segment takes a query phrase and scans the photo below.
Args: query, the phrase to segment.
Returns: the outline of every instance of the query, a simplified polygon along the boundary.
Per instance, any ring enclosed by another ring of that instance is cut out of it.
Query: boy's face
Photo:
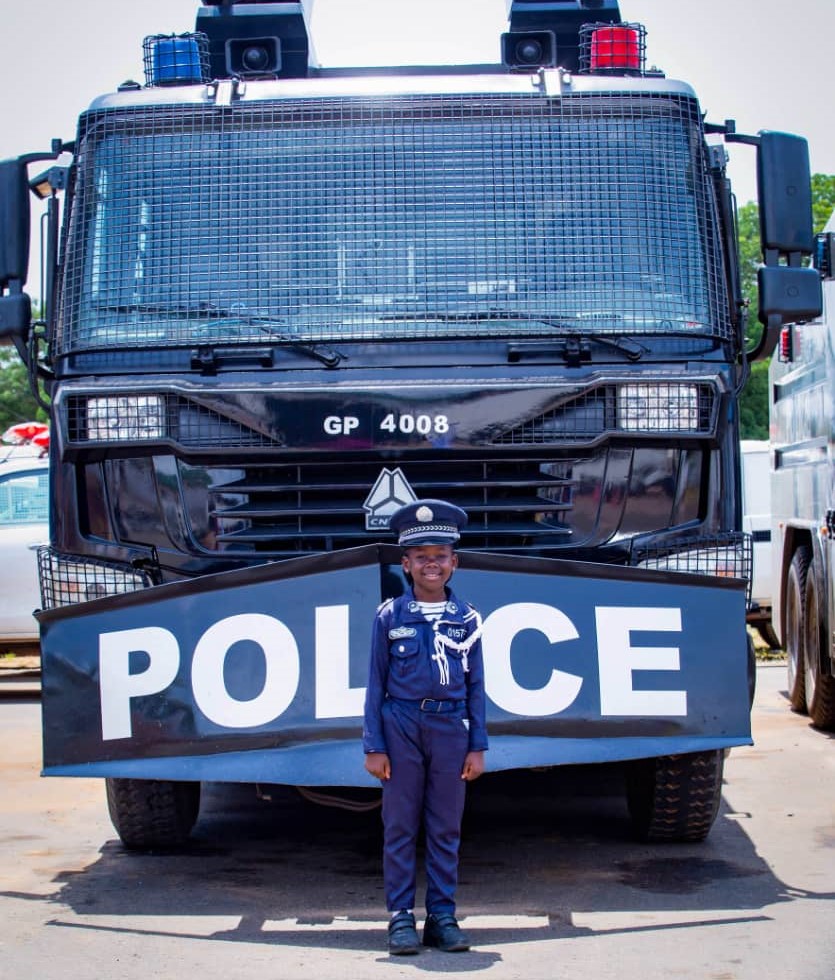
[[[445,585],[458,565],[458,557],[451,545],[424,545],[407,548],[402,557],[403,571],[412,576],[415,594],[419,599],[423,595],[443,596]]]

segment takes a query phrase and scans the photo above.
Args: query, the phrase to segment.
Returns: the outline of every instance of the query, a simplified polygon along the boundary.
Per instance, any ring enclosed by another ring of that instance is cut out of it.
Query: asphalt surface
[[[447,954],[428,949],[411,958],[391,958],[385,951],[378,811],[355,812],[314,805],[291,790],[263,788],[260,800],[251,787],[209,787],[192,843],[180,854],[131,854],[121,847],[107,817],[102,784],[99,780],[39,778],[39,704],[36,696],[0,694],[0,917],[0,979],[73,980],[167,977],[288,980],[305,977],[409,977],[429,972],[461,977],[481,972],[493,978],[768,980],[833,980],[835,971],[835,744],[786,707],[784,666],[760,666],[753,723],[755,746],[733,750],[727,762],[722,809],[708,840],[702,845],[648,846],[632,842],[617,768],[589,768],[483,778],[470,788],[462,859],[459,913],[475,944],[471,953]]]

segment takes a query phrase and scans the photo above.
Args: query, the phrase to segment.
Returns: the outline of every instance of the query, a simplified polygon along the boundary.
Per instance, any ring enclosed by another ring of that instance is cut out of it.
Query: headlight
[[[623,432],[697,431],[699,427],[699,399],[697,386],[677,383],[642,383],[622,385],[618,388],[617,403],[617,428]]]
[[[88,398],[86,405],[86,440],[91,441],[130,441],[163,438],[166,432],[165,403],[163,397],[158,395],[122,395]]]

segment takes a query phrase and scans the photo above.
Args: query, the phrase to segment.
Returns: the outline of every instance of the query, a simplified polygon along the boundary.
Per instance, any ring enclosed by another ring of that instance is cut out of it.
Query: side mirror
[[[760,228],[764,262],[758,273],[759,301],[758,317],[764,328],[758,344],[749,354],[751,360],[769,357],[775,348],[782,326],[816,318],[822,312],[822,293],[820,277],[816,270],[802,265],[814,250],[812,210],[811,175],[807,142],[803,138],[786,133],[761,131],[756,141]]]
[[[17,158],[0,162],[0,338],[11,338],[21,349],[27,338],[31,323],[31,305],[29,296],[22,291],[28,274],[30,235],[30,213],[28,176],[25,162]]]
[[[812,210],[811,175],[807,140],[787,133],[762,131],[759,135],[757,162],[760,225],[762,246],[766,253],[772,250],[788,255],[795,253],[811,255],[814,245]]]
[[[822,294],[820,274],[813,268],[799,268],[782,266],[761,266],[758,271],[759,319],[769,329],[773,320],[778,332],[785,325],[814,319],[821,314]]]
[[[0,161],[0,289],[6,290],[14,279],[23,287],[28,273],[30,236],[30,208],[28,175],[25,163],[17,159]]]

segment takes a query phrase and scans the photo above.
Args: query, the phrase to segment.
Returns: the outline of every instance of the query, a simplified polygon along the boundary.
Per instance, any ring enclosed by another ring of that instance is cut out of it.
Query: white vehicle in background
[[[823,312],[821,318],[805,324],[784,327],[770,370],[770,420],[774,467],[772,477],[774,608],[773,622],[785,645],[788,662],[788,691],[792,709],[808,713],[815,727],[835,730],[835,489],[835,279],[835,213],[818,239],[814,262],[823,279]]]
[[[743,530],[751,536],[753,544],[753,564],[751,606],[747,615],[747,622],[756,629],[764,641],[773,649],[781,645],[772,624],[771,474],[770,444],[767,440],[741,440],[742,461]]]
[[[40,631],[32,612],[41,605],[37,564],[37,548],[49,539],[48,461],[35,446],[5,447],[0,448],[0,653],[4,644],[37,643]]]

